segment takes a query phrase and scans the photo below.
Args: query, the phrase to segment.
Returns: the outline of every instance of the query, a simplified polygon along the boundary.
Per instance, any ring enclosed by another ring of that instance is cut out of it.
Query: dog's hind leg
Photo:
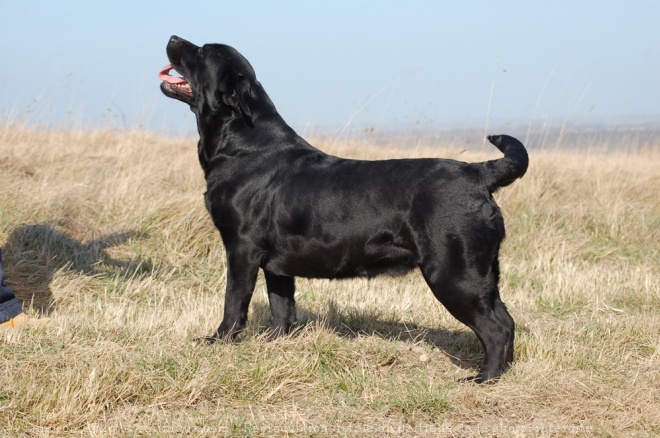
[[[273,331],[274,338],[289,333],[292,325],[296,322],[296,314],[294,294],[295,294],[295,284],[294,277],[282,276],[278,276],[264,270],[267,287],[270,306],[274,326]]]
[[[513,351],[515,324],[499,296],[488,299],[493,303],[487,305],[475,312],[474,325],[471,327],[483,345],[485,352],[484,360],[476,379],[479,383],[497,380],[504,371],[510,367],[513,361]],[[500,295],[496,288],[490,295]]]
[[[491,270],[484,275],[480,275],[473,269],[468,269],[460,272],[450,269],[456,267],[455,263],[447,263],[448,266],[430,266],[426,265],[421,267],[424,277],[436,297],[447,309],[453,316],[473,330],[480,342],[484,350],[484,358],[478,374],[474,379],[479,383],[496,380],[509,367],[513,360],[513,345],[515,324],[499,297],[496,273]]]

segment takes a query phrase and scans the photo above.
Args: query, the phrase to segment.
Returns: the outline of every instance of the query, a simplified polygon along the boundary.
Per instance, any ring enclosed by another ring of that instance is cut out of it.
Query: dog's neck
[[[243,114],[228,107],[222,107],[216,111],[204,111],[196,112],[198,129],[200,138],[198,144],[198,157],[202,168],[206,176],[212,167],[212,162],[217,159],[253,153],[263,155],[267,152],[273,152],[271,145],[276,144],[296,148],[313,149],[305,140],[300,137],[282,118],[266,92],[258,81],[253,81],[252,86],[252,96],[250,100],[251,117],[247,120]],[[268,141],[263,138],[264,133],[268,133]],[[279,142],[272,141],[279,138],[285,141]]]
[[[291,147],[310,147],[276,112],[268,114],[259,113],[253,117],[251,124],[247,124],[238,114],[223,122],[215,123],[198,123],[199,140],[198,145],[198,159],[206,177],[213,166],[214,161],[220,159],[230,159],[239,155],[254,154],[262,155],[275,152],[271,146],[279,144],[285,144]],[[270,133],[268,141],[261,137],[265,131]],[[285,143],[272,142],[275,138],[286,139]]]

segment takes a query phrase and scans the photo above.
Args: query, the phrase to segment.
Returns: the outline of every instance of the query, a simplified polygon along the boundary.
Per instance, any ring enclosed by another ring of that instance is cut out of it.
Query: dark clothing
[[[0,248],[0,323],[7,321],[23,312],[21,304],[17,299],[12,289],[11,289],[4,284],[4,275],[2,267],[2,252]]]

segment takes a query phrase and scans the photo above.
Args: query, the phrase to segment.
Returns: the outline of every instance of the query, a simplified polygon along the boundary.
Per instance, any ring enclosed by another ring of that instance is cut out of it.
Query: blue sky
[[[196,132],[193,115],[184,104],[164,97],[159,90],[158,70],[167,63],[164,47],[172,33],[198,44],[219,42],[234,46],[250,60],[261,82],[285,119],[297,130],[308,133],[319,129],[337,131],[348,127],[390,127],[416,125],[433,130],[488,125],[493,127],[546,122],[575,124],[654,121],[660,118],[660,29],[660,1],[559,1],[551,2],[513,1],[308,1],[194,1],[124,2],[0,0],[0,47],[2,51],[0,115],[5,121],[25,122],[50,127],[102,128],[107,126],[189,134]]]

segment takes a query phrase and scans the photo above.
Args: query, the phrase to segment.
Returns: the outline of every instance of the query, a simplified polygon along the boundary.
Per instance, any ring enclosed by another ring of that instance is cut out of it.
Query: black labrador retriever
[[[170,64],[160,72],[162,93],[188,104],[196,117],[199,134],[198,157],[208,185],[204,201],[226,249],[228,272],[223,321],[208,342],[232,338],[244,329],[259,267],[264,271],[275,333],[288,333],[296,320],[293,277],[327,278],[370,277],[381,274],[400,275],[418,267],[435,296],[451,314],[475,332],[486,354],[475,381],[482,382],[498,378],[513,361],[514,322],[500,298],[498,254],[505,232],[502,215],[491,193],[523,176],[528,166],[528,154],[520,141],[505,135],[487,137],[505,156],[500,159],[475,164],[443,159],[399,159],[376,161],[349,160],[329,155],[311,146],[287,125],[258,81],[249,62],[232,47],[213,43],[200,47],[173,35],[166,48]],[[173,68],[184,77],[167,74]]]

